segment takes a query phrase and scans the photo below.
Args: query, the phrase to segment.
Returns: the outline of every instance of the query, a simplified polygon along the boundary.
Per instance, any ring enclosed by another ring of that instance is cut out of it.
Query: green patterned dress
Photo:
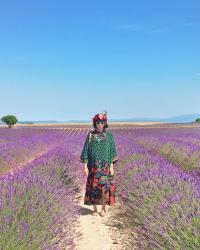
[[[94,130],[87,135],[80,158],[81,163],[86,163],[89,171],[86,184],[86,188],[84,200],[84,204],[89,205],[97,204],[100,205],[102,204],[102,197],[105,197],[106,204],[111,205],[115,205],[115,194],[114,175],[110,175],[110,164],[116,162],[118,159],[116,152],[115,143],[112,133],[109,131],[104,131],[100,132],[96,130]]]

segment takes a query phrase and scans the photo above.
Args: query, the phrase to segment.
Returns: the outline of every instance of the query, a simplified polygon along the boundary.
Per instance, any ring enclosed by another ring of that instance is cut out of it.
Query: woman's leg
[[[102,203],[102,209],[105,213],[106,211],[106,203]]]
[[[102,198],[102,208],[100,214],[102,216],[104,216],[106,213],[106,205],[105,198]]]
[[[93,206],[94,212],[97,212],[97,205],[95,203]]]
[[[102,194],[102,209],[105,213],[106,211],[106,198],[103,196],[106,194]]]

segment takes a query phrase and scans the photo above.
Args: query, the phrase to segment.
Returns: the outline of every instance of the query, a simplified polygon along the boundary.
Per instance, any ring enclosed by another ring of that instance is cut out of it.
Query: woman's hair
[[[104,132],[107,127],[108,129],[108,126],[107,121],[102,120],[105,122],[103,129]],[[98,121],[103,121],[101,120],[97,120],[93,122],[93,127],[96,129],[97,128],[96,123]]]

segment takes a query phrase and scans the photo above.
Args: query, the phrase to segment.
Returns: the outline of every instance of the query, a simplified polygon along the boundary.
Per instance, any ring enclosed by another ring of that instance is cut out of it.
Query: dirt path
[[[116,216],[118,206],[117,202],[115,207],[111,206],[106,206],[107,214],[105,217],[101,217],[99,214],[94,216],[92,213],[93,209],[93,206],[85,205],[83,204],[84,196],[85,191],[83,186],[82,191],[79,198],[80,206],[80,215],[78,223],[80,226],[77,230],[80,230],[82,235],[76,239],[77,250],[119,250],[134,249],[133,246],[130,246],[130,236],[134,237],[128,232],[123,231],[126,230],[122,224]],[[101,209],[101,205],[97,205],[98,213]]]

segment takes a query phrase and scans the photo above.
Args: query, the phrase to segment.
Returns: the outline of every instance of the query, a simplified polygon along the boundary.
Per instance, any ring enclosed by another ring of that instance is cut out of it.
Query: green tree
[[[11,127],[16,124],[18,120],[17,120],[16,116],[12,115],[6,115],[8,116],[3,116],[1,119],[1,121],[5,122],[9,127],[9,128],[13,128]]]
[[[200,118],[198,118],[194,121],[199,122],[200,122]]]

